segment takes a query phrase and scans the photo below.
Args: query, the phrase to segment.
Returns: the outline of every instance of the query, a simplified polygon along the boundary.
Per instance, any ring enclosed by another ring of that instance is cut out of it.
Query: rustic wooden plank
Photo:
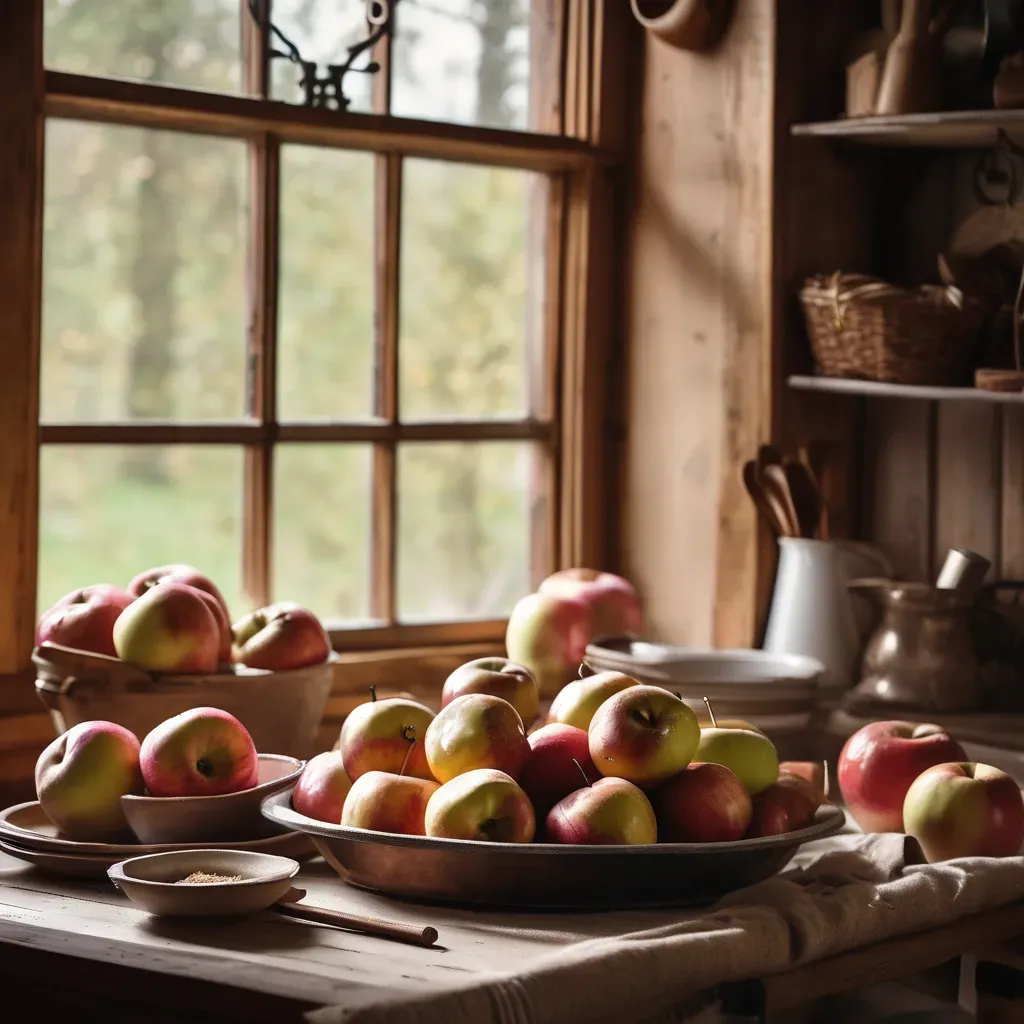
[[[1002,411],[1002,496],[1000,520],[1001,546],[1000,576],[1005,579],[1024,580],[1024,409],[1006,409]]]
[[[0,341],[0,537],[0,677],[27,669],[34,636],[36,593],[36,554],[38,530],[38,387],[43,155],[42,106],[42,0],[5,5],[0,15],[0,132],[5,154],[0,165]]]
[[[876,401],[869,403],[865,418],[864,464],[866,468],[864,494],[866,536],[879,545],[891,560],[898,577],[911,580],[931,580],[935,568],[933,564],[934,486],[932,451],[934,441],[935,411],[929,404]]]

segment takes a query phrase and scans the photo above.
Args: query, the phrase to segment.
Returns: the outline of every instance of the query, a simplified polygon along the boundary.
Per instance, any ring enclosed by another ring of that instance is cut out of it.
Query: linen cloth
[[[584,914],[509,914],[430,908],[429,917],[450,949],[474,945],[473,970],[453,970],[450,983],[376,993],[371,1004],[327,1007],[308,1015],[315,1024],[597,1024],[680,1020],[679,1008],[696,994],[723,982],[760,977],[892,937],[954,922],[961,918],[1024,899],[1024,857],[964,859],[922,866],[916,842],[904,836],[847,834],[805,845],[781,874],[727,896],[712,907],[696,911],[669,910]],[[387,914],[388,902],[361,893],[364,905]]]

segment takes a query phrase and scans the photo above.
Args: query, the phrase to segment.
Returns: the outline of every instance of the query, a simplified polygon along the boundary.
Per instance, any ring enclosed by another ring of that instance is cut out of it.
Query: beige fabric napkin
[[[438,909],[432,918],[450,948],[473,943],[478,950],[473,972],[454,972],[451,981],[414,992],[383,989],[371,1005],[330,1007],[309,1015],[316,1024],[561,1024],[575,1022],[619,1024],[680,1018],[672,1012],[696,993],[722,982],[762,976],[894,936],[940,925],[1024,898],[1024,858],[958,860],[932,866],[915,864],[920,856],[913,841],[894,834],[871,836],[855,834],[834,837],[805,846],[782,874],[728,896],[712,908],[696,912],[673,910],[591,915],[497,915]]]

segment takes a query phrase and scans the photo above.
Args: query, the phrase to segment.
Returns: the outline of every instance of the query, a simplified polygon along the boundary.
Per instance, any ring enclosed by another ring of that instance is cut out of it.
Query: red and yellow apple
[[[613,695],[600,706],[594,715],[589,730],[589,750],[595,766],[605,776],[623,778],[640,786],[655,786],[686,768],[696,754],[701,732],[695,714],[679,697],[657,686],[636,685]]]
[[[826,783],[825,766],[822,762],[805,762],[788,761],[779,763],[779,776],[792,775],[802,778],[821,792],[823,801]]]
[[[113,627],[118,617],[135,599],[124,590],[109,584],[98,584],[81,588],[66,595],[40,617],[34,640],[37,645],[47,642],[113,657],[117,656],[113,640]]]
[[[434,778],[445,783],[471,770],[485,768],[495,769],[517,779],[531,749],[521,719],[511,704],[500,698],[485,694],[471,693],[454,699],[440,711],[427,728],[425,740],[427,762]]]
[[[637,680],[620,672],[604,671],[568,683],[556,695],[550,707],[548,717],[549,723],[557,722],[588,730],[594,714],[603,702],[620,691],[639,684]]]
[[[341,816],[341,825],[349,827],[392,833],[425,836],[425,814],[430,798],[439,788],[437,783],[429,780],[379,771],[368,771],[355,780],[345,800]]]
[[[218,666],[221,643],[220,627],[205,598],[194,587],[177,583],[165,583],[151,588],[125,608],[113,626],[113,639],[116,652],[121,659],[144,669],[157,672],[214,672]]]
[[[685,770],[674,776],[655,790],[650,797],[658,822],[660,842],[698,843],[728,842],[743,838],[751,822],[753,807],[749,792],[733,771],[723,765],[715,763],[691,763]]]
[[[507,656],[513,661],[526,667],[536,679],[542,694],[552,695],[578,673],[591,635],[589,612],[586,605],[580,600],[548,594],[532,594],[520,599],[511,613],[506,632]]]
[[[694,760],[701,762],[707,762],[723,765],[732,771],[750,795],[756,795],[777,780],[779,773],[779,763],[776,749],[770,740],[760,731],[712,726],[702,729]]]
[[[140,764],[147,789],[151,795],[161,797],[206,796],[237,792],[258,784],[258,760],[256,748],[248,731],[238,719],[223,710],[200,706],[166,720],[149,733],[141,743]],[[158,587],[149,593],[158,593]]]
[[[330,640],[318,618],[310,611],[294,603],[280,602],[251,612],[233,625],[234,660],[249,667],[273,671],[286,671],[321,664],[327,660],[331,652]]]
[[[635,636],[643,633],[643,617],[640,604],[633,585],[619,575],[587,568],[572,568],[556,572],[544,580],[538,588],[538,593],[579,600],[588,607],[591,633],[590,640],[631,635]]]
[[[425,827],[427,837],[510,843],[530,843],[535,834],[535,812],[528,797],[512,777],[500,770],[484,768],[466,772],[444,783],[431,796],[426,809]]]
[[[346,772],[353,783],[366,773],[372,771],[409,776],[433,781],[434,777],[427,762],[425,741],[428,728],[435,716],[429,709],[416,701],[402,697],[377,699],[372,690],[373,699],[356,707],[345,720],[339,738],[339,746]]]
[[[140,769],[140,745],[136,736],[121,726],[105,721],[91,721],[78,724],[51,742],[40,755],[35,766],[35,781],[37,796],[43,811],[59,830],[70,839],[85,841],[103,841],[114,839],[128,828],[121,806],[121,796],[143,792],[143,779]]]
[[[748,837],[757,838],[778,835],[805,828],[813,822],[817,808],[825,801],[824,793],[805,779],[796,775],[786,774],[779,776],[777,781],[753,797],[753,811],[750,826],[747,833]]]
[[[915,779],[907,791],[903,808],[903,818],[907,833],[917,840],[929,863],[962,857],[1004,857],[1018,854],[1024,841],[1024,800],[1017,782],[1009,775],[994,767],[978,763],[942,763],[928,768]]]
[[[882,721],[868,724],[853,734],[844,745],[838,764],[838,782],[846,807],[859,826],[866,832],[903,832],[903,801],[913,781],[925,770],[937,764],[968,760],[962,748],[944,729],[936,725],[897,721]]]
[[[460,666],[449,675],[443,686],[441,700],[442,709],[455,698],[470,693],[483,693],[502,698],[510,703],[519,714],[525,727],[529,727],[537,717],[539,706],[539,687],[531,672],[523,666],[502,657],[479,658]]]
[[[624,779],[605,777],[590,786],[583,787],[565,797],[551,809],[546,818],[545,829],[547,838],[553,843],[593,845],[636,845],[657,843],[658,827],[654,810],[649,799],[640,788]]]
[[[340,823],[343,806],[352,784],[344,768],[341,750],[332,750],[315,755],[305,766],[292,795],[292,805],[296,811],[314,819],[335,824]]]
[[[530,750],[519,776],[519,784],[531,800],[539,821],[543,821],[549,809],[570,793],[601,778],[590,757],[588,735],[585,730],[559,723],[550,723],[527,736]]]
[[[219,589],[210,578],[191,565],[178,563],[161,566],[144,571],[133,578],[127,588],[127,592],[134,597],[139,597],[155,586],[165,583],[182,583],[209,594],[214,598],[223,610],[224,618],[230,622],[230,613],[222,594]]]

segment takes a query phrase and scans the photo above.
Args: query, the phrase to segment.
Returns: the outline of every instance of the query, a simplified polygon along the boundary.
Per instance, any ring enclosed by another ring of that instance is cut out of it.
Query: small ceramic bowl
[[[284,896],[300,866],[291,858],[248,852],[210,849],[169,852],[134,858],[114,864],[106,872],[113,884],[139,906],[153,915],[187,917],[220,917],[241,915],[267,909]],[[217,881],[185,880],[197,874],[230,880]]]
[[[255,838],[267,831],[259,809],[264,798],[295,783],[303,770],[305,762],[284,755],[259,754],[259,782],[257,786],[239,792],[214,796],[180,797],[122,796],[122,807],[130,827],[140,841],[145,844],[225,842]]]

